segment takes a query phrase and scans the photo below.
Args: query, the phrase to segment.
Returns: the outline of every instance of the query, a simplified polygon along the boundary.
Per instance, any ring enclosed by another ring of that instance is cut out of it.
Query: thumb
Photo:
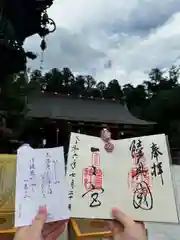
[[[112,215],[115,219],[116,220],[120,223],[125,227],[126,227],[134,223],[133,219],[128,216],[119,209],[115,208],[113,208],[112,211]]]
[[[40,234],[43,228],[45,222],[47,218],[47,211],[46,207],[39,207],[38,213],[37,214],[32,224],[32,227],[31,227],[33,230],[34,231],[39,234]]]

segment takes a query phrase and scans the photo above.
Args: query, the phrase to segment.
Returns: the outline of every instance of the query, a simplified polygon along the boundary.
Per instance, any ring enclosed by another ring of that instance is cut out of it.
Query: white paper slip
[[[168,152],[167,137],[163,134],[113,141],[114,149],[112,153],[107,152],[104,148],[104,143],[100,138],[74,133],[71,134],[68,162],[68,169],[67,174],[69,185],[69,206],[71,209],[71,217],[84,218],[111,219],[111,209],[114,207],[119,207],[127,214],[131,216],[136,220],[142,221],[178,223],[178,216],[170,167],[170,157]]]
[[[17,158],[16,183],[16,189],[15,212],[15,227],[30,225],[36,214],[38,210],[39,206],[47,206],[48,216],[47,222],[56,221],[69,218],[68,203],[67,204],[68,195],[67,182],[65,176],[65,167],[63,151],[63,147],[52,148],[48,149],[34,149],[29,146],[25,145],[18,149]]]

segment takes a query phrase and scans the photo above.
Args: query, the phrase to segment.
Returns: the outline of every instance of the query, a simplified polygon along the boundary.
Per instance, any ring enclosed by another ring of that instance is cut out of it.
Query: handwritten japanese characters
[[[163,154],[160,150],[157,144],[153,142],[152,141],[151,148],[151,159],[153,163],[152,162],[151,173],[152,177],[155,177],[160,176],[162,185],[164,185],[163,174],[163,168],[162,164],[163,165],[162,161],[160,161],[158,160],[164,156],[162,156]]]
[[[67,183],[65,177],[65,167],[63,153],[63,148],[41,149],[33,149],[29,146],[23,146],[18,150],[17,159],[16,184],[16,203],[15,226],[17,227],[31,224],[32,220],[36,214],[39,206],[46,205],[48,212],[48,222],[52,221],[56,221],[61,219],[65,219],[69,217],[68,213],[67,198],[68,192]],[[60,202],[62,207],[58,207]]]
[[[167,144],[167,140],[164,134],[112,141],[114,147],[113,152],[107,152],[104,147],[104,143],[101,138],[75,133],[71,133],[68,156],[67,171],[65,175],[65,165],[63,148],[41,149],[34,149],[27,145],[20,148],[17,153],[16,195],[15,218],[15,227],[30,225],[40,205],[46,205],[48,212],[48,222],[62,219],[66,219],[70,217],[81,218],[111,219],[111,211],[112,207],[120,207],[128,214],[138,221],[177,223],[179,219],[178,218],[174,191],[170,168],[170,159]]]
[[[76,136],[75,139],[75,140],[71,146],[70,145],[70,150],[72,154],[72,161],[70,163],[70,172],[68,174],[70,178],[70,183],[69,181],[70,185],[69,183],[70,187],[69,188],[68,199],[69,197],[68,209],[71,210],[71,199],[73,198],[74,192],[74,185],[75,187],[74,179],[76,175],[76,171],[75,173],[76,167],[76,163],[78,160],[78,156],[79,158],[78,154],[79,148],[78,146],[80,141],[80,137]]]
[[[174,223],[178,223],[178,217],[172,180],[169,162],[170,163],[166,138],[164,134],[113,141],[114,148],[113,152],[109,153],[104,149],[104,143],[100,138],[76,133],[71,133],[70,148],[68,158],[68,172],[69,194],[73,196],[71,199],[71,209],[70,213],[71,217],[86,218],[111,219],[111,207],[120,207],[128,214],[138,221],[165,222]],[[75,171],[71,168],[75,166]],[[171,206],[168,210],[167,206]]]
[[[151,210],[153,207],[153,198],[151,190],[150,179],[149,169],[147,165],[147,161],[145,155],[142,141],[140,139],[136,140],[133,140],[129,148],[131,154],[133,167],[132,168],[130,173],[128,173],[129,181],[131,181],[131,186],[133,194],[133,207],[136,209],[140,208],[144,210]]]
[[[133,140],[129,148],[131,154],[133,166],[130,173],[128,173],[128,177],[131,182],[131,186],[133,193],[133,205],[135,209],[142,208],[140,209],[147,210],[151,210],[153,207],[153,194],[152,185],[153,177],[161,176],[160,177],[162,186],[163,184],[164,186],[163,173],[163,162],[158,160],[163,157],[163,154],[156,143],[154,141],[150,144],[149,148],[151,149],[151,154],[152,166],[148,167],[147,162],[147,156],[144,150],[143,144],[141,140],[137,139],[138,140]]]
[[[32,158],[29,159],[29,174],[27,179],[24,179],[24,199],[29,198],[30,198],[30,191],[35,192],[36,182],[34,181],[36,176],[36,170],[33,156]]]
[[[99,194],[102,194],[104,191],[102,184],[103,184],[103,175],[102,171],[100,167],[100,150],[97,148],[91,147],[90,150],[92,154],[92,165],[86,168],[84,168],[82,173],[83,175],[83,183],[86,191],[82,196],[82,198],[86,196],[87,194],[91,193],[91,201],[89,207],[97,207],[101,205],[101,201],[97,198],[99,198]]]

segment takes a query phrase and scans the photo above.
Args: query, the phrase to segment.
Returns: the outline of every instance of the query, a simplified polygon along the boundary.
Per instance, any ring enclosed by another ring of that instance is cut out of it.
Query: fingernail
[[[115,208],[113,208],[112,211],[112,216],[116,215],[116,214],[118,210]]]
[[[47,211],[46,206],[40,206],[38,212],[38,214],[43,215],[47,215]]]

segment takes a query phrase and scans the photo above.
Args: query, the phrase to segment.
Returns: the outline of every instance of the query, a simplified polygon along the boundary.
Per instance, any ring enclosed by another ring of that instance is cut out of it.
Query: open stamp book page
[[[29,146],[23,146],[18,149],[17,160],[16,183],[15,225],[15,227],[23,226],[31,224],[38,210],[39,206],[43,206],[46,205],[48,213],[48,218],[47,222],[55,221],[69,218],[68,203],[67,204],[68,195],[67,182],[65,176],[65,167],[63,151],[63,147],[60,147],[48,149],[34,149]]]
[[[164,222],[177,223],[178,219],[175,198],[169,163],[169,158],[165,134],[113,141],[115,147],[112,153],[107,153],[104,148],[104,142],[99,138],[80,134],[72,133],[71,136],[68,160],[68,170],[67,174],[69,185],[69,208],[71,211],[71,217],[88,218],[111,219],[110,215],[112,207],[119,207],[128,214],[132,216],[135,220],[158,222]]]

